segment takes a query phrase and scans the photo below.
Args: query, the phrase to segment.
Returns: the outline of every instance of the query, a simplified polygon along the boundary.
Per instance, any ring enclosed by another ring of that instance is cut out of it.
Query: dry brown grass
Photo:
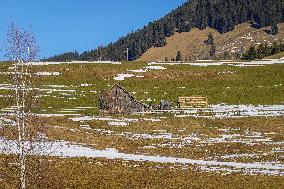
[[[137,116],[125,117],[130,118],[139,119],[139,122],[130,122],[128,126],[124,127],[119,127],[109,126],[107,121],[94,121],[74,122],[67,117],[47,118],[35,118],[30,120],[33,124],[37,126],[37,130],[46,134],[50,140],[62,140],[77,143],[84,143],[96,149],[114,148],[121,152],[139,154],[180,157],[199,159],[207,159],[214,156],[216,160],[225,161],[248,162],[260,162],[264,161],[271,162],[276,161],[284,163],[283,153],[269,153],[274,148],[280,145],[268,145],[260,143],[252,146],[240,143],[221,143],[200,145],[198,142],[194,142],[181,148],[167,146],[158,146],[166,143],[172,144],[179,143],[179,140],[147,139],[139,139],[133,140],[121,135],[118,133],[147,134],[154,135],[160,132],[156,130],[163,130],[164,133],[171,133],[176,137],[181,138],[186,137],[195,132],[201,138],[216,138],[225,133],[221,129],[229,129],[230,133],[243,134],[247,132],[258,132],[263,134],[273,132],[272,138],[274,142],[280,142],[284,140],[284,133],[283,129],[284,121],[283,117],[275,118],[248,118],[211,120],[207,119],[185,118],[178,118],[168,115],[164,115],[160,122],[152,122],[143,120],[143,118],[150,118],[150,116],[143,117]],[[29,161],[28,184],[29,188],[283,188],[283,177],[279,176],[257,175],[244,175],[237,173],[226,175],[218,173],[210,173],[198,170],[200,169],[194,165],[172,164],[166,164],[146,162],[137,162],[121,160],[110,160],[98,158],[66,158],[40,157],[29,157]],[[8,156],[0,155],[0,188],[16,188],[17,184],[18,174],[16,160],[14,156]],[[242,154],[247,153],[249,154],[254,153],[259,154],[268,153],[266,156],[247,158],[249,157],[242,157],[231,160],[222,159],[220,156],[236,153]],[[96,129],[112,130],[115,133],[110,135],[99,133]],[[152,149],[142,148],[150,145],[156,145],[159,147]],[[79,126],[82,125],[89,125],[91,129],[86,130]],[[157,119],[161,116],[153,116]],[[114,117],[120,119],[124,119],[121,117]]]
[[[137,122],[130,122],[129,126],[121,127],[109,126],[107,121],[95,121],[73,122],[68,117],[50,118],[41,118],[41,120],[34,120],[34,124],[37,125],[37,129],[46,134],[50,140],[61,140],[79,143],[83,143],[97,149],[115,148],[121,152],[128,153],[132,153],[157,155],[190,158],[196,159],[207,158],[229,154],[242,153],[247,153],[270,152],[274,146],[263,144],[254,145],[252,146],[240,143],[219,143],[213,144],[209,143],[200,145],[198,141],[182,145],[181,149],[175,146],[183,143],[182,139],[196,133],[202,140],[210,138],[217,138],[224,134],[220,129],[227,129],[231,130],[230,134],[236,134],[245,135],[246,132],[258,132],[263,134],[272,132],[277,133],[270,136],[274,142],[280,142],[284,140],[283,126],[284,122],[284,118],[248,118],[216,120],[188,118],[177,118],[171,116],[161,119],[160,123],[141,120]],[[163,133],[171,133],[175,139],[141,138],[131,139],[131,136],[147,134],[155,136],[159,134],[158,130],[163,130]],[[259,160],[274,160],[276,154],[271,154],[263,159],[254,158],[243,160],[243,162]],[[89,125],[91,129],[89,130],[81,128],[80,125]],[[112,133],[108,133],[97,132],[101,129],[107,131],[112,131]],[[146,146],[154,146],[158,146],[155,148],[143,148]],[[284,159],[279,159],[279,161],[284,161]]]
[[[280,52],[282,53],[278,53],[274,55],[267,57],[269,59],[276,59],[283,58],[284,56],[284,52]]]
[[[256,45],[260,43],[266,43],[271,44],[276,41],[284,40],[284,23],[279,24],[279,33],[275,36],[266,33],[265,30],[269,30],[269,27],[265,28],[257,29],[252,28],[248,22],[243,24],[237,25],[233,31],[222,34],[218,33],[216,30],[209,28],[202,30],[197,29],[193,29],[189,32],[177,33],[173,36],[167,38],[167,44],[165,47],[157,48],[151,48],[140,58],[137,60],[144,61],[164,61],[166,56],[169,60],[176,57],[177,51],[181,51],[183,59],[186,60],[201,59],[205,57],[208,53],[209,47],[205,45],[204,41],[207,40],[209,33],[212,33],[215,39],[216,50],[217,54],[222,54],[226,51],[231,52],[238,52],[243,46],[245,50],[252,45]],[[247,35],[247,39],[243,38]],[[252,38],[249,37],[249,33],[250,35]]]
[[[178,165],[140,162],[133,162],[117,160],[91,159],[78,158],[74,159],[44,158],[36,159],[41,162],[40,170],[29,169],[28,187],[32,189],[39,188],[43,189],[74,188],[112,188],[116,189],[135,188],[155,188],[159,189],[163,188],[192,189],[239,188],[283,188],[283,177],[279,176],[267,176],[263,175],[255,176],[235,174],[227,175],[223,175],[216,173],[200,173],[195,171],[196,167],[186,167]],[[12,160],[6,156],[0,156],[0,167],[2,171],[5,171],[7,176],[0,183],[0,188],[8,189],[17,188],[15,183],[16,173],[13,165],[8,163]],[[3,167],[3,161],[6,161],[7,165]],[[32,175],[33,172],[37,174]]]

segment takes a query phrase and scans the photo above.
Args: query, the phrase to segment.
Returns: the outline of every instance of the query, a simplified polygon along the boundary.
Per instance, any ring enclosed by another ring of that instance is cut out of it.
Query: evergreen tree
[[[182,61],[182,58],[181,51],[178,51],[176,57],[176,59],[174,60],[178,61]]]
[[[228,51],[225,51],[223,56],[225,60],[230,59],[230,56]]]
[[[241,58],[242,60],[244,52],[245,51],[243,46],[242,45],[239,51],[239,58]]]
[[[212,33],[209,33],[207,43],[209,45],[214,45],[214,37]]]
[[[212,44],[210,48],[209,55],[212,57],[210,58],[215,58],[216,54],[216,48],[214,44],[213,45]]]
[[[248,60],[255,60],[257,56],[257,52],[254,46],[251,46],[247,52],[245,54],[244,52],[243,59]]]
[[[260,59],[271,56],[278,53],[283,52],[284,52],[284,42],[282,41],[281,41],[278,43],[274,42],[272,46],[268,46],[267,44],[261,44],[256,48],[252,46],[251,46],[247,52],[245,52],[242,58],[242,59],[247,60],[251,60]]]
[[[280,52],[279,49],[279,47],[277,43],[275,41],[271,47],[271,54],[276,54]]]
[[[274,35],[278,34],[279,33],[279,29],[276,23],[273,23],[272,27],[271,25],[271,34]]]
[[[256,27],[260,27],[273,25],[272,30],[272,34],[277,34],[278,30],[276,23],[284,22],[284,0],[217,0],[212,1],[206,0],[191,0],[188,1],[159,20],[150,23],[146,26],[121,38],[114,43],[100,49],[96,49],[91,51],[87,51],[81,54],[79,58],[81,60],[97,60],[99,57],[99,51],[101,50],[103,59],[108,60],[121,61],[125,59],[124,51],[128,47],[131,51],[131,60],[135,60],[152,47],[161,47],[166,45],[166,37],[169,37],[173,35],[175,31],[181,32],[188,31],[192,28],[198,28],[203,29],[207,27],[211,27],[221,33],[227,32],[233,29],[237,25],[249,21]],[[53,61],[67,61],[71,58],[64,53],[47,59]],[[213,35],[210,34],[209,45],[213,45],[214,43]]]

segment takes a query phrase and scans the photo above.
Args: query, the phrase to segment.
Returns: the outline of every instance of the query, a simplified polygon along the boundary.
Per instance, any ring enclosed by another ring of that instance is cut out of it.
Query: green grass
[[[166,99],[176,102],[179,96],[203,95],[208,97],[210,104],[222,103],[235,104],[281,104],[284,100],[284,65],[269,65],[262,67],[241,67],[221,66],[199,67],[185,65],[165,66],[168,70],[154,70],[139,74],[145,76],[144,78],[128,78],[124,81],[118,82],[112,79],[118,74],[127,72],[132,69],[140,69],[148,64],[141,62],[131,62],[120,65],[101,65],[95,64],[85,65],[75,64],[71,65],[65,64],[33,67],[33,72],[45,71],[50,72],[61,72],[60,76],[38,76],[33,78],[33,86],[37,88],[52,88],[44,85],[63,85],[68,86],[53,89],[70,90],[75,90],[75,92],[53,92],[49,94],[45,91],[30,93],[30,101],[35,99],[39,106],[34,112],[47,113],[57,113],[63,109],[85,106],[98,107],[98,94],[102,91],[110,89],[115,83],[120,83],[131,92],[135,92],[135,96],[140,100],[153,99],[156,104],[162,99]],[[229,159],[223,159],[219,161],[254,162],[270,162],[277,161],[283,164],[283,152],[271,153],[275,147],[280,147],[284,139],[283,126],[283,118],[247,118],[214,120],[189,118],[178,118],[168,114],[157,115],[126,116],[126,118],[138,118],[139,122],[132,122],[126,127],[117,127],[109,126],[107,121],[96,121],[74,122],[67,117],[55,117],[49,118],[39,117],[28,119],[27,128],[32,139],[38,132],[45,133],[50,140],[62,140],[89,145],[98,149],[115,148],[120,152],[137,154],[154,155],[198,159],[208,159],[229,154],[268,154],[258,157]],[[279,176],[255,175],[244,175],[237,173],[226,175],[219,173],[208,173],[200,170],[194,165],[187,166],[178,164],[165,164],[146,162],[138,162],[92,158],[75,158],[29,157],[28,175],[28,188],[201,188],[283,188],[283,177]],[[245,139],[246,132],[257,132],[272,139],[275,144],[269,145],[262,143],[255,145],[249,145],[241,143],[233,143],[201,144],[197,142],[188,143],[180,148],[170,146],[183,143],[182,139],[196,133],[202,139],[221,137],[225,133],[219,129],[228,129],[230,134],[240,134]],[[18,183],[17,157],[0,155],[0,188],[17,188]],[[157,134],[157,130],[164,130],[164,132],[173,134],[177,139],[166,140],[160,139],[139,139],[133,140],[119,134],[123,133],[138,134]],[[0,129],[0,137],[16,139],[16,127]],[[14,105],[13,98],[0,98],[0,108]],[[98,108],[74,112],[86,115],[99,115]],[[0,83],[11,83],[11,76],[0,75]],[[166,118],[161,118],[161,122],[152,122],[143,120],[143,118],[161,117],[162,116]],[[111,130],[117,134],[110,135],[99,133],[96,129]],[[10,64],[0,64],[0,70],[7,71]],[[0,94],[4,95],[13,94],[10,90],[0,90]],[[80,128],[82,124],[89,125],[91,129],[87,130]],[[35,95],[51,95],[36,99]],[[157,148],[142,148],[151,145]],[[84,87],[84,83],[94,84]],[[111,116],[115,118],[123,118],[120,116]],[[160,144],[168,144],[169,146],[164,146]],[[276,134],[265,134],[271,132]]]
[[[44,97],[40,100],[42,109],[47,111],[59,111],[64,108],[72,108],[78,106],[98,106],[98,96],[101,91],[108,90],[116,83],[120,83],[131,92],[135,92],[135,96],[140,100],[146,102],[147,99],[152,99],[154,103],[159,103],[160,100],[169,100],[175,103],[179,96],[185,96],[202,95],[208,97],[210,104],[224,103],[231,104],[252,104],[256,105],[261,104],[267,105],[274,104],[279,104],[284,102],[284,65],[269,65],[261,67],[244,67],[220,66],[196,67],[198,66],[183,65],[165,66],[168,70],[154,70],[144,73],[137,73],[145,78],[126,78],[125,81],[116,81],[112,79],[120,73],[126,73],[130,70],[142,68],[148,64],[141,62],[128,62],[120,65],[98,64],[68,64],[41,66],[33,66],[33,72],[45,71],[50,72],[61,72],[60,76],[38,76],[33,79],[34,86],[40,88],[49,88],[43,85],[65,85],[69,88],[60,88],[58,89],[76,90],[76,92],[66,96],[60,92],[54,92],[48,97]],[[1,75],[0,83],[11,83],[11,76]],[[0,64],[0,70],[7,70],[9,65],[7,64]],[[1,107],[11,105],[0,98]],[[79,84],[89,83],[94,85],[85,87]],[[86,114],[98,113],[97,111],[93,112],[88,110]],[[47,107],[53,107],[53,110],[48,110]],[[44,96],[47,92],[39,92]],[[1,90],[0,93],[8,93]],[[98,93],[92,93],[89,91],[95,91]],[[77,98],[75,99],[67,99],[69,98]]]
[[[162,99],[168,99],[174,102],[176,102],[179,96],[203,95],[208,97],[209,103],[248,104],[278,104],[284,100],[284,86],[275,87],[274,85],[284,84],[284,65],[275,65],[262,67],[248,68],[243,68],[223,66],[198,67],[177,65],[178,66],[167,66],[168,69],[164,71],[149,72],[146,77],[140,81],[137,79],[130,79],[123,82],[124,85],[132,91],[137,92],[136,96],[140,99],[147,99],[145,98],[157,99],[156,102]],[[220,72],[227,72],[229,71],[234,72],[234,74],[217,74]],[[148,95],[144,95],[144,91],[149,91]],[[185,87],[185,89],[181,89],[178,87]]]

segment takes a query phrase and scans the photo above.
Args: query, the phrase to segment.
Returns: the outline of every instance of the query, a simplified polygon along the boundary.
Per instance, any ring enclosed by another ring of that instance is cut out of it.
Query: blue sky
[[[4,50],[4,43],[8,26],[13,22],[22,28],[27,28],[31,25],[41,51],[41,58],[69,51],[77,50],[81,52],[95,48],[99,45],[107,44],[114,41],[130,32],[142,27],[149,22],[157,19],[163,16],[186,1],[187,0],[0,0],[0,50],[0,59],[3,60]]]

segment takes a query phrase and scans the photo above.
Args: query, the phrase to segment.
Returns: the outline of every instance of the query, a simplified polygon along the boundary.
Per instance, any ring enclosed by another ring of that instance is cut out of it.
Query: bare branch
[[[25,30],[21,30],[18,26],[13,23],[8,27],[6,46],[6,52],[5,56],[8,60],[15,61],[19,63],[20,61],[25,62],[33,61],[37,59],[39,54],[39,48],[37,44],[36,40],[32,32],[31,33],[31,29],[26,31]]]

